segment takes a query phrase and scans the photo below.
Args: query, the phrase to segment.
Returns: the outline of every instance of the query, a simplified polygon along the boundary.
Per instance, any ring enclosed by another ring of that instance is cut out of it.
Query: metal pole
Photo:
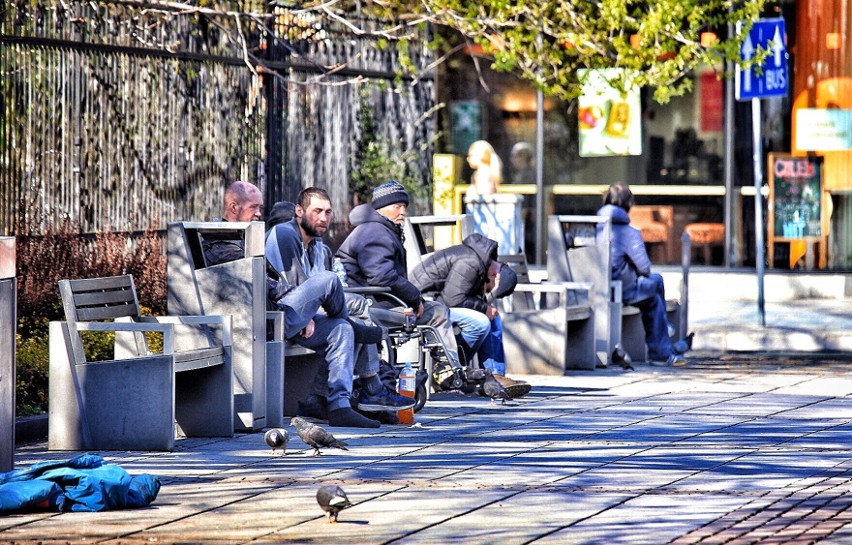
[[[536,96],[537,105],[536,116],[536,184],[537,188],[536,195],[536,231],[535,235],[536,249],[536,264],[542,264],[545,262],[544,257],[543,236],[544,222],[544,188],[543,175],[544,153],[544,100],[543,93],[537,89]]]
[[[724,226],[724,268],[729,268],[732,262],[733,244],[733,203],[734,195],[733,172],[734,150],[734,83],[730,77],[725,82],[725,104],[723,149],[724,164],[723,162],[725,191],[723,216]],[[733,72],[733,63],[728,63],[728,69],[729,73]],[[733,35],[730,30],[728,35]]]
[[[757,288],[758,322],[760,326],[765,326],[764,277],[765,266],[764,249],[764,223],[763,218],[762,187],[763,183],[762,168],[761,123],[761,110],[760,99],[753,97],[752,102],[753,146],[753,155],[755,198],[755,252],[757,279],[758,284]]]

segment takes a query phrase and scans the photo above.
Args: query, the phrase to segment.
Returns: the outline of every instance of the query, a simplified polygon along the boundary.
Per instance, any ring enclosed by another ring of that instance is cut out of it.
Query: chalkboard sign
[[[772,237],[778,239],[794,239],[819,238],[823,236],[823,179],[823,158],[816,156],[794,156],[787,154],[769,154],[770,208],[770,219],[769,232]]]

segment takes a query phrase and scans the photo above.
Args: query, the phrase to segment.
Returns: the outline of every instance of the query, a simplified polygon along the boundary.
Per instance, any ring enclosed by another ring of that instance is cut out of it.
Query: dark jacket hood
[[[623,224],[625,225],[630,223],[629,213],[622,208],[608,203],[598,210],[597,215],[602,216],[610,217],[613,224]]]
[[[355,226],[370,222],[384,222],[393,223],[380,214],[369,204],[365,203],[357,206],[352,209],[349,214],[350,223]]]
[[[478,233],[473,233],[465,238],[462,242],[462,244],[472,249],[487,266],[498,257],[498,243]]]

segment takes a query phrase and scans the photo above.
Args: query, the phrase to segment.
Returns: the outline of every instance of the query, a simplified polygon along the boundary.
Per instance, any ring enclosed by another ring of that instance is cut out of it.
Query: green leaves
[[[578,69],[618,67],[626,69],[630,83],[655,89],[654,98],[661,103],[689,91],[692,85],[685,75],[699,66],[722,66],[725,60],[739,62],[739,48],[742,34],[727,36],[728,25],[742,20],[745,33],[759,16],[767,0],[669,0],[640,1],[636,0],[559,0],[547,2],[526,2],[519,0],[478,0],[474,3],[455,0],[426,0],[422,2],[380,1],[384,13],[395,13],[397,17],[418,18],[451,28],[484,48],[491,57],[494,69],[517,72],[547,94],[570,100],[579,96],[581,90],[576,75]],[[711,33],[718,38],[714,43],[708,37],[702,33]],[[380,2],[366,2],[366,10]]]

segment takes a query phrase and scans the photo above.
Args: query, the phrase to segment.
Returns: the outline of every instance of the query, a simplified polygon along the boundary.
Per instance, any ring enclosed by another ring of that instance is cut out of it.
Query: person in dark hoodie
[[[461,365],[448,308],[438,301],[425,301],[419,289],[407,278],[406,253],[404,248],[402,226],[406,217],[409,197],[404,187],[396,181],[390,181],[373,189],[372,203],[357,205],[350,213],[349,218],[354,228],[335,254],[341,261],[346,271],[349,283],[354,286],[388,287],[391,293],[414,311],[415,323],[419,325],[428,324],[436,328],[447,348],[446,361],[435,365],[436,383],[446,385],[460,381],[469,385],[479,383],[485,378],[482,370],[465,370]],[[398,306],[393,301],[386,300],[376,303],[386,308]]]
[[[622,282],[622,299],[624,303],[638,307],[641,312],[641,316],[646,335],[645,340],[651,365],[660,366],[681,366],[685,364],[684,357],[674,351],[670,336],[674,329],[668,322],[666,315],[666,304],[663,278],[659,273],[651,272],[651,264],[640,231],[629,225],[630,219],[628,213],[633,204],[633,194],[627,184],[613,183],[603,195],[603,207],[598,210],[597,215],[611,218],[612,229],[611,252],[611,279]]]
[[[461,327],[463,339],[472,354],[477,353],[481,364],[492,371],[495,377],[513,398],[522,396],[530,391],[529,383],[514,380],[505,376],[505,364],[502,347],[502,321],[493,300],[510,294],[517,283],[517,277],[509,266],[502,267],[497,259],[498,243],[478,233],[474,233],[466,237],[461,244],[437,251],[426,257],[411,273],[412,282],[423,294],[447,305],[450,309],[450,319]],[[469,328],[477,331],[482,330],[486,333],[480,338],[465,337],[465,328],[460,324],[472,324]]]

